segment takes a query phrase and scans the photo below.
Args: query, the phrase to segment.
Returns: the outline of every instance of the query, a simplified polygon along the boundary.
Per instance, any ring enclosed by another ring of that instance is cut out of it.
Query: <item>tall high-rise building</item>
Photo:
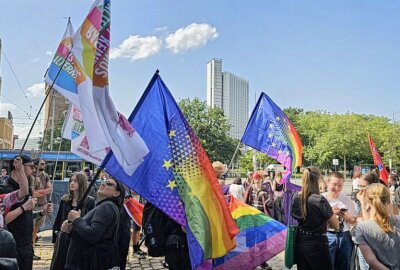
[[[207,105],[213,108],[216,107],[222,108],[230,126],[231,124],[230,136],[237,139],[241,139],[242,136],[246,127],[249,116],[248,114],[249,108],[249,83],[246,79],[228,72],[222,72],[222,59],[212,59],[207,65]]]

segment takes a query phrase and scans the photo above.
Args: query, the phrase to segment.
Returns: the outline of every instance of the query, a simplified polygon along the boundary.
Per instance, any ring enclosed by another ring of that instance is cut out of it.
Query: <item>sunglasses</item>
[[[116,185],[110,181],[105,181],[101,183],[107,186],[111,186],[109,187],[114,186],[116,189]]]

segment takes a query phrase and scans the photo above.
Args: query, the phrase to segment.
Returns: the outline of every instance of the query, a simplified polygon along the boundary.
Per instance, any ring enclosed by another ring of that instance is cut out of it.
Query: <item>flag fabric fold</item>
[[[300,137],[297,131],[292,123],[286,115],[265,93],[261,93],[261,94],[250,118],[241,141],[245,144],[266,154],[285,166],[287,170],[283,177],[283,182],[287,184],[287,188],[289,187],[295,190],[299,190],[299,187],[290,183],[290,177],[294,168],[302,165],[302,145]]]
[[[67,47],[60,45],[56,55],[53,60],[48,71],[49,76],[45,76],[47,84],[55,81],[54,88],[71,101],[81,111],[90,153],[101,151],[105,148],[110,147],[123,169],[131,175],[142,162],[144,157],[149,151],[146,145],[140,136],[123,115],[117,111],[109,93],[108,76],[108,67],[110,43],[111,0],[97,0],[92,7],[84,21],[73,37],[72,44],[68,43],[71,50],[67,54]],[[54,77],[60,69],[68,69],[68,73],[64,74],[64,81]],[[64,38],[62,44],[70,41],[72,40]],[[63,57],[68,61],[56,60]]]
[[[255,208],[244,203],[230,195],[228,206],[234,219],[240,230],[239,234],[235,238],[237,242],[237,247],[233,250],[223,257],[214,260],[213,269],[220,270],[249,270],[253,269],[272,258],[284,250],[286,237],[286,226],[271,218]]]
[[[379,174],[379,178],[385,182],[387,184],[388,184],[389,178],[389,173],[384,165],[381,157],[373,141],[372,137],[368,133],[368,138],[369,144],[373,158],[374,164],[378,166]]]
[[[129,119],[130,123],[136,128],[149,148],[150,152],[132,176],[127,175],[118,164],[112,155],[105,167],[109,173],[121,181],[180,224],[186,226],[189,250],[192,268],[196,269],[205,260],[222,256],[235,247],[234,236],[238,233],[238,229],[231,216],[208,157],[199,140],[183,115],[173,97],[157,72],[153,77]]]
[[[129,198],[124,204],[124,206],[127,212],[134,222],[138,225],[142,227],[144,205],[142,204],[138,201],[132,198]]]

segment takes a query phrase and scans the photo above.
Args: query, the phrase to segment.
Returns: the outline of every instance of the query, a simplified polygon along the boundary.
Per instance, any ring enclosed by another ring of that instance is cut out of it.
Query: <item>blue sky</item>
[[[381,115],[398,119],[400,115],[398,104],[400,97],[400,19],[400,1],[345,0],[339,1],[266,1],[215,1],[120,0],[112,2],[110,81],[110,90],[117,108],[127,116],[132,111],[156,69],[160,69],[160,74],[176,99],[200,97],[204,101],[206,97],[206,63],[213,58],[223,58],[223,70],[231,72],[250,80],[250,109],[254,106],[255,95],[264,90],[280,107],[300,107],[306,110],[324,110],[341,113],[350,112]],[[7,1],[1,0],[0,21],[0,36],[5,54],[32,106],[38,109],[43,98],[43,76],[65,29],[66,21],[63,17],[71,17],[76,31],[92,5],[93,0],[19,0]],[[36,112],[33,108],[30,112],[29,105],[8,64],[2,54],[1,75],[3,80],[1,114],[11,109],[15,117],[15,132],[23,138]],[[33,114],[29,120],[24,111]]]

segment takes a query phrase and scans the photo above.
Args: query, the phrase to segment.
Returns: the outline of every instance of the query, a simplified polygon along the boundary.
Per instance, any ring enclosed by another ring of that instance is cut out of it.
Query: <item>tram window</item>
[[[62,180],[62,162],[58,162],[57,164],[57,168],[55,169],[55,166],[56,162],[54,161],[47,161],[46,164],[46,171],[49,175],[52,180],[58,180]],[[54,179],[53,178],[54,175]],[[54,172],[55,171],[55,174]]]
[[[71,176],[73,174],[82,170],[81,166],[82,166],[81,162],[65,162],[66,170],[66,175],[65,177],[69,179]]]

